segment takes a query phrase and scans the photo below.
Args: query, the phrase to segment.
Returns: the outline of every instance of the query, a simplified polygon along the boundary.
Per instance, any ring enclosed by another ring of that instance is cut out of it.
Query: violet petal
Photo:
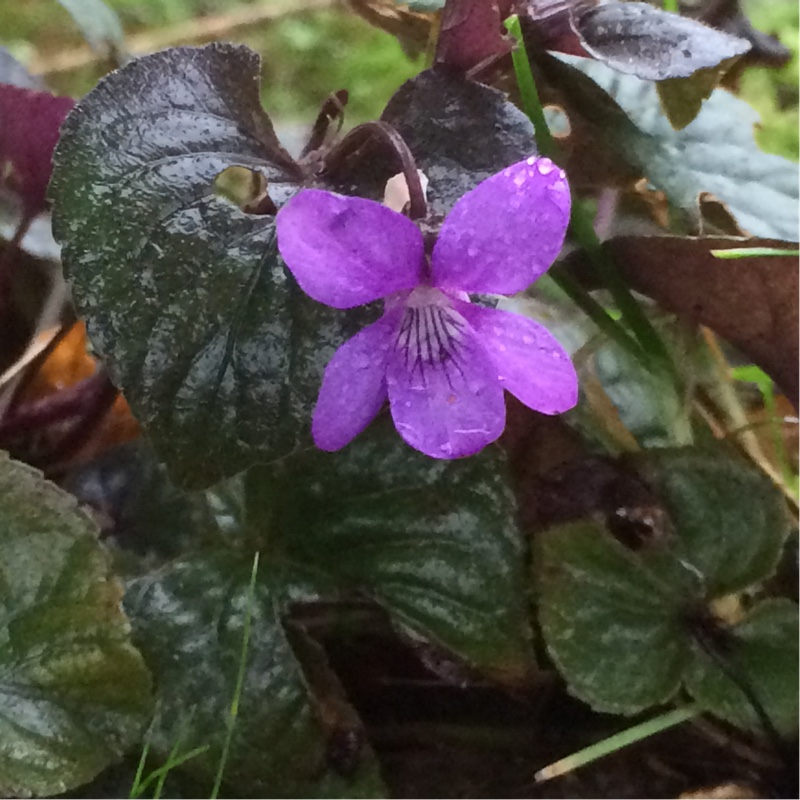
[[[459,319],[461,325],[458,337],[452,340],[447,356],[440,359],[438,354],[426,359],[400,345],[391,352],[387,365],[386,379],[393,420],[399,433],[408,444],[431,457],[450,459],[474,454],[499,437],[505,427],[505,406],[502,388],[497,379],[493,362],[469,326]],[[423,330],[423,356],[435,338],[426,338]]]
[[[385,315],[376,322],[368,326],[339,347],[326,367],[312,421],[312,433],[315,444],[321,449],[329,452],[342,449],[374,419],[387,397],[385,379],[386,361],[392,345],[402,311],[398,309]]]
[[[493,359],[500,385],[529,407],[543,414],[559,414],[575,406],[578,398],[578,380],[572,361],[553,335],[542,325],[524,316],[496,309],[488,309],[472,304],[454,301],[454,306],[473,328]]]
[[[512,165],[481,183],[457,202],[445,220],[432,254],[433,285],[440,288],[467,292],[513,294],[526,288],[547,270],[557,256],[563,243],[570,215],[570,196],[564,172],[547,158],[532,157]]]
[[[349,308],[365,304],[398,291],[413,288],[419,282],[423,261],[423,240],[418,228],[407,218],[373,201],[357,197],[350,197],[319,190],[303,190],[286,203],[277,214],[276,221],[279,251],[286,264],[303,290],[315,300],[336,308]]]

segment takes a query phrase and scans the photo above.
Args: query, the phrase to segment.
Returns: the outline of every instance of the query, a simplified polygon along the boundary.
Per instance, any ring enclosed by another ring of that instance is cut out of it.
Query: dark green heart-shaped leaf
[[[208,748],[186,763],[194,779],[210,793],[223,753],[227,725],[241,663],[244,668],[236,718],[223,782],[228,796],[277,797],[378,797],[384,794],[372,755],[366,746],[360,754],[352,775],[345,777],[331,770],[326,760],[330,737],[337,735],[337,721],[323,712],[302,670],[281,615],[288,599],[314,599],[305,574],[262,562],[251,591],[252,559],[232,551],[215,550],[180,562],[131,584],[125,600],[146,660],[158,677],[158,711],[151,733],[151,748],[162,757],[175,748],[180,755],[199,747]],[[248,617],[249,623],[246,652],[243,660],[243,644]]]
[[[0,454],[0,794],[7,796],[54,795],[82,785],[129,750],[140,738],[151,708],[150,678],[140,656],[130,643],[128,623],[120,608],[122,589],[109,573],[108,557],[96,539],[96,526],[77,507],[74,499],[43,479],[39,473]]]
[[[268,468],[254,468],[248,477],[248,506],[253,532],[294,562],[312,566],[342,588],[361,589],[377,599],[402,627],[448,648],[469,663],[511,681],[523,677],[532,666],[524,585],[522,544],[514,522],[514,504],[504,479],[502,462],[496,449],[460,462],[431,460],[406,446],[384,418],[337,455],[313,451]]]
[[[598,524],[587,522],[566,525],[550,529],[537,537],[534,557],[539,595],[539,619],[548,651],[569,685],[570,691],[597,710],[630,714],[667,700],[676,692],[689,657],[688,644],[675,611],[678,600],[675,589],[645,567],[637,557],[615,540]]]
[[[279,205],[296,187],[300,170],[280,146],[259,100],[259,58],[245,47],[217,44],[201,48],[179,48],[146,56],[109,75],[83,99],[62,130],[51,189],[55,205],[54,230],[64,245],[63,255],[78,310],[86,317],[90,336],[172,474],[181,483],[200,486],[240,470],[253,461],[285,454],[307,439],[307,427],[324,365],[349,332],[347,316],[312,301],[300,292],[278,259],[273,216],[250,216],[213,193],[215,176],[235,164],[264,175],[271,198]]]
[[[710,598],[740,591],[769,577],[775,570],[783,544],[789,532],[790,522],[781,493],[763,473],[723,450],[702,451],[691,447],[679,450],[656,450],[631,457],[632,464],[663,502],[674,526],[679,547],[675,555],[680,563],[687,564],[702,577],[706,596]]]
[[[762,602],[750,611],[746,618],[729,632],[733,639],[724,650],[723,656],[747,681],[763,709],[778,732],[788,737],[796,735],[798,720],[798,607],[786,599],[773,599]],[[763,735],[764,728],[750,701],[741,690],[705,652],[699,651],[686,678],[687,688],[698,701],[711,712],[734,724]]]
[[[681,450],[655,450],[625,458],[625,467],[636,469],[662,503],[669,519],[665,531],[635,552],[623,546],[599,523],[586,521],[549,529],[538,536],[535,565],[539,595],[539,619],[547,648],[574,693],[599,710],[631,714],[667,700],[690,674],[694,681],[705,680],[709,668],[696,642],[692,620],[710,614],[709,602],[720,595],[743,590],[773,573],[789,525],[780,495],[763,474],[720,449],[706,452],[685,447]],[[709,691],[723,716],[728,713],[717,681]],[[762,638],[781,648],[779,634],[772,632]],[[782,688],[785,669],[774,683]]]

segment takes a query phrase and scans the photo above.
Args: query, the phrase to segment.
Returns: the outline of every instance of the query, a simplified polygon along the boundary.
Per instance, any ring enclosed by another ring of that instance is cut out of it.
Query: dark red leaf
[[[460,72],[465,73],[481,65],[486,64],[510,52],[512,44],[510,39],[503,34],[502,20],[510,14],[511,0],[448,0],[443,10],[435,62]]]
[[[7,84],[0,84],[0,186],[4,185],[16,192],[22,199],[26,215],[32,217],[46,208],[46,191],[52,168],[52,154],[58,139],[60,125],[74,104],[73,99]]]

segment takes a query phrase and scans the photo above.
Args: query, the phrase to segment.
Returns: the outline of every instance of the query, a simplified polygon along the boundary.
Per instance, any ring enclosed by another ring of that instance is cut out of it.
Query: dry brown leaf
[[[724,237],[705,238],[653,236],[649,237],[616,237],[603,244],[633,289],[654,298],[662,307],[688,320],[707,326],[738,348],[769,374],[796,408],[798,393],[798,258],[793,256],[767,256],[720,260],[711,254],[712,250],[755,247],[785,249],[793,245],[777,240]],[[582,255],[578,254],[569,261],[583,267]]]

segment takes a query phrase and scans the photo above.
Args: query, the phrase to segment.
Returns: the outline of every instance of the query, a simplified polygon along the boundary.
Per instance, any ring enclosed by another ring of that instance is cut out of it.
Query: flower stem
[[[605,286],[611,294],[635,342],[627,334],[623,340],[619,334],[614,335],[614,340],[621,343],[651,370],[653,365],[648,364],[648,357],[654,358],[659,364],[666,367],[677,379],[677,374],[668,351],[662,339],[632,294],[615,264],[604,249],[595,231],[591,215],[577,203],[573,203],[570,230],[573,237],[585,252]],[[523,109],[534,125],[537,144],[542,155],[560,161],[557,144],[549,130],[533,76],[523,38],[519,18],[513,15],[504,24],[516,41],[517,45],[512,54],[513,63],[522,101]],[[608,319],[601,326],[596,308],[589,311],[582,301],[578,305],[608,334],[611,326],[620,327],[603,308],[603,314]],[[557,280],[565,291],[570,292],[562,283],[564,276],[558,276]]]
[[[424,191],[414,157],[402,136],[389,123],[379,120],[364,123],[351,130],[331,152],[328,157],[325,170],[329,173],[338,170],[353,152],[357,152],[372,137],[377,137],[390,147],[397,157],[409,191],[409,218],[414,219],[424,219],[427,215],[427,204]]]

